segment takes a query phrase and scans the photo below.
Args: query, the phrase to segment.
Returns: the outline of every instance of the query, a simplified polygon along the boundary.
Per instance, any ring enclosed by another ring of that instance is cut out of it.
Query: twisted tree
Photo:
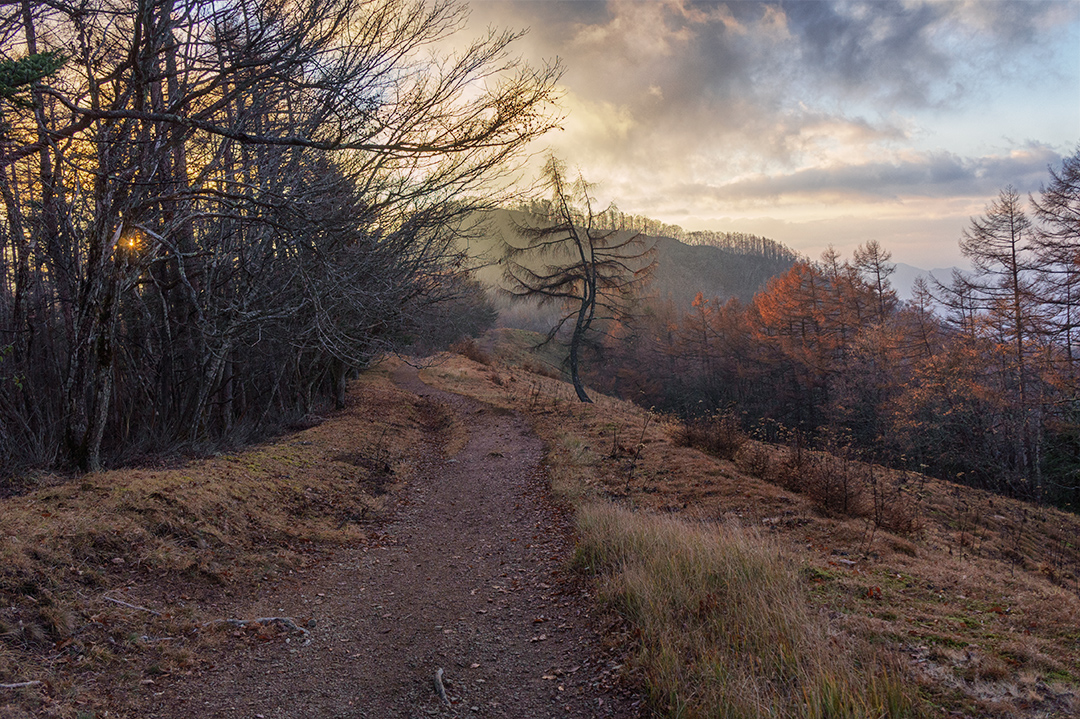
[[[549,332],[546,341],[553,341],[566,326],[570,324],[568,364],[573,384],[580,402],[591,402],[580,378],[580,365],[582,349],[587,338],[600,321],[618,319],[628,314],[636,294],[647,282],[655,266],[653,248],[647,246],[639,233],[600,228],[607,210],[595,211],[589,185],[580,174],[576,180],[567,182],[565,165],[551,155],[543,171],[551,200],[538,206],[546,210],[541,214],[533,214],[513,229],[524,244],[505,243],[504,256],[505,290],[514,297],[529,297],[564,307],[565,311]]]

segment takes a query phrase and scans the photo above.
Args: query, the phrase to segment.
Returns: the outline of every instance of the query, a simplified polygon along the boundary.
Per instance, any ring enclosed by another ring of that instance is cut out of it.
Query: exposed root
[[[435,674],[434,681],[435,688],[440,698],[449,706],[451,703],[446,693],[442,677],[444,673],[444,668],[439,668]]]

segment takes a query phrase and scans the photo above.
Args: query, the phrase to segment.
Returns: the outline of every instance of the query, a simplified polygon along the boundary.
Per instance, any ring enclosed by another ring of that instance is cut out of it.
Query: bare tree
[[[883,324],[891,312],[895,309],[897,302],[897,296],[888,278],[895,272],[896,265],[890,262],[892,253],[884,249],[877,240],[870,240],[855,249],[853,256],[853,262],[855,267],[861,274],[873,292],[877,307],[877,321]]]
[[[647,248],[641,234],[597,227],[607,211],[594,209],[589,185],[580,174],[576,180],[568,181],[564,164],[551,155],[545,165],[544,177],[551,196],[547,214],[533,216],[515,228],[516,234],[525,241],[522,246],[507,242],[505,246],[504,275],[507,290],[512,296],[537,298],[543,303],[554,303],[565,307],[566,311],[550,331],[546,341],[552,341],[565,326],[572,323],[569,340],[569,368],[577,396],[581,402],[591,402],[580,377],[581,354],[586,339],[598,320],[614,319],[627,313],[634,295],[648,280],[655,266],[653,248]]]
[[[1060,171],[1050,168],[1051,180],[1048,186],[1042,187],[1038,198],[1030,197],[1035,216],[1039,223],[1035,240],[1038,258],[1038,270],[1041,282],[1040,299],[1050,309],[1047,319],[1055,339],[1063,346],[1070,379],[1075,379],[1077,329],[1080,325],[1080,149],[1065,160]]]
[[[1002,190],[983,216],[973,219],[959,241],[962,254],[970,259],[975,269],[974,274],[966,278],[967,288],[980,308],[979,319],[987,331],[987,337],[1002,349],[1001,392],[1013,396],[1016,415],[1011,422],[1018,450],[1014,470],[1019,481],[1032,480],[1036,495],[1040,490],[1042,436],[1041,401],[1038,379],[1034,370],[1034,357],[1038,346],[1040,323],[1034,284],[1034,228],[1026,214],[1020,195],[1011,186]]]
[[[551,129],[556,67],[530,68],[509,54],[518,34],[490,31],[454,56],[440,55],[438,48],[463,26],[466,9],[453,0],[224,0],[139,0],[130,3],[22,2],[0,7],[0,36],[14,56],[66,57],[63,68],[31,81],[28,103],[5,103],[0,181],[4,204],[0,252],[0,347],[12,346],[1,377],[0,427],[29,453],[29,437],[43,437],[72,463],[89,470],[134,448],[212,439],[307,409],[319,397],[340,392],[346,374],[406,337],[415,307],[444,297],[437,278],[464,272],[450,232],[468,213],[498,201],[505,173],[528,142]]]

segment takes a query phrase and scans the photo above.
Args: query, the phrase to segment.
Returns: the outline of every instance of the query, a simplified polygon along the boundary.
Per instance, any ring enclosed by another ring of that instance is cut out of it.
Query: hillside
[[[647,245],[655,247],[657,268],[646,294],[651,298],[673,301],[678,309],[688,307],[697,293],[701,292],[708,298],[736,298],[748,303],[771,277],[782,273],[791,267],[792,262],[784,257],[770,257],[707,244],[689,244],[673,238],[646,236]],[[513,223],[521,220],[522,214],[516,211],[500,210],[481,220],[475,218],[470,226],[469,239],[462,244],[474,262],[480,266],[476,276],[489,287],[499,287],[502,276],[500,247],[505,238],[514,239]],[[500,307],[504,312],[510,308],[509,302],[501,302]]]
[[[790,269],[792,263],[785,259],[769,258],[708,245],[690,245],[672,238],[650,238],[658,250],[656,271],[650,290],[651,294],[661,299],[670,299],[681,309],[688,307],[699,291],[707,298],[736,298],[747,304],[759,290],[763,288],[769,279]]]
[[[552,486],[579,507],[580,556],[589,557],[606,599],[624,623],[623,642],[635,653],[631,665],[646,684],[661,716],[727,716],[732,707],[744,707],[741,716],[763,716],[762,702],[779,716],[818,716],[814,711],[784,709],[782,697],[758,696],[759,704],[746,708],[747,696],[766,689],[785,660],[776,644],[798,648],[797,673],[828,667],[840,696],[847,680],[861,698],[877,696],[888,708],[865,706],[837,695],[834,716],[1073,717],[1080,711],[1080,552],[1073,541],[1080,531],[1077,515],[1012,500],[941,480],[746,440],[703,442],[679,423],[602,395],[593,406],[578,404],[568,384],[497,363],[485,365],[454,360],[424,373],[430,383],[530,414],[534,430],[546,441]],[[796,629],[777,635],[768,627],[806,622],[812,638]],[[730,449],[726,459],[689,447],[688,443]],[[709,579],[732,572],[737,591]],[[747,567],[727,567],[731,555],[746,557]],[[709,431],[706,438],[730,440],[730,433]],[[732,665],[745,663],[750,676],[739,677]],[[746,604],[772,607],[764,618]],[[754,566],[759,552],[770,569]],[[748,625],[763,635],[745,637]]]
[[[390,362],[352,385],[348,406],[311,429],[253,449],[171,468],[115,471],[74,478],[37,476],[33,492],[0,500],[0,717],[177,716],[202,708],[203,695],[269,716],[389,708],[372,716],[469,713],[502,717],[518,701],[567,704],[573,716],[630,716],[640,700],[659,716],[745,716],[1068,717],[1080,710],[1079,518],[940,481],[748,440],[721,426],[689,427],[608,397],[583,406],[550,368],[557,356],[533,356],[523,334],[503,331],[461,355],[444,355],[413,383]],[[450,708],[441,704],[431,684],[435,668],[445,668]],[[562,524],[569,517],[577,523],[575,547]],[[399,657],[382,667],[364,663],[377,656]],[[477,503],[491,494],[506,507]]]

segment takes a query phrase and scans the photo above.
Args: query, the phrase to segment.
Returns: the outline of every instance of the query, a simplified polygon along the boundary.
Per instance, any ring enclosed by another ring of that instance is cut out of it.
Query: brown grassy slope
[[[315,427],[250,450],[191,463],[176,469],[107,471],[53,484],[0,502],[0,684],[42,682],[20,689],[0,689],[0,715],[15,705],[36,715],[70,716],[108,706],[107,692],[117,683],[147,681],[159,673],[183,671],[202,640],[191,631],[207,620],[220,619],[205,604],[223,593],[239,596],[318,561],[321,546],[366,541],[398,488],[410,477],[410,448],[422,441],[425,427],[454,432],[444,408],[395,389],[384,372],[370,372],[352,388],[346,408]]]
[[[635,509],[678,516],[695,521],[733,520],[771,535],[795,562],[807,598],[828,623],[829,631],[855,648],[883,647],[901,657],[908,684],[918,689],[925,714],[948,716],[1075,716],[1080,710],[1076,696],[1080,669],[1080,607],[1076,570],[1080,517],[1010,500],[925,477],[896,476],[878,468],[876,476],[909,508],[915,523],[905,535],[878,528],[867,511],[851,516],[823,510],[820,502],[749,473],[755,461],[729,462],[672,442],[679,428],[632,405],[600,396],[592,406],[576,403],[570,385],[502,364],[484,365],[453,357],[424,374],[435,385],[528,413],[548,446],[552,482],[566,494],[605,498]],[[754,444],[749,459],[760,461],[764,452],[774,467],[784,465],[786,450]]]

